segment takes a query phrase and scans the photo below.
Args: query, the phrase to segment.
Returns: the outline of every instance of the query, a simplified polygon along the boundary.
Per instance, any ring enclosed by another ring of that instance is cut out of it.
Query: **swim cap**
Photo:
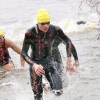
[[[46,9],[42,9],[38,10],[36,17],[38,23],[41,22],[39,23],[46,22],[50,22],[50,16]]]
[[[0,34],[1,36],[5,34],[3,32],[0,28]]]

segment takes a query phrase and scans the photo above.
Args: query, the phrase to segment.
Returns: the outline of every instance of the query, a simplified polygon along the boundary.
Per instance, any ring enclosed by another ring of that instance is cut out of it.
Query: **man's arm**
[[[75,47],[72,43],[72,54],[74,58],[75,62],[74,62],[73,66],[77,66],[75,67],[79,66],[79,64],[77,52]],[[66,46],[66,44],[62,39],[62,44],[63,42]],[[59,37],[59,39],[60,39],[60,38]]]
[[[23,43],[22,50],[21,54],[23,58],[28,64],[32,66],[34,63],[30,57],[29,58],[28,53],[29,47],[31,43],[30,38],[31,40],[31,33],[27,32],[26,31]]]
[[[60,27],[56,27],[57,36],[61,39],[62,39],[62,42],[63,40],[66,44],[67,57],[71,57],[72,49],[72,43],[70,39],[69,40],[68,36],[66,36]]]
[[[79,66],[78,56],[77,53],[76,49],[74,45],[72,45],[72,53],[75,61],[73,65],[73,66],[77,66],[75,67]]]
[[[25,61],[30,65],[31,65],[32,69],[36,72],[36,74],[40,76],[46,72],[43,70],[43,66],[41,65],[36,64],[33,60],[32,62],[32,60],[28,55],[29,45],[30,47],[31,41],[30,40],[32,36],[31,37],[31,33],[26,33],[25,36],[22,49],[22,53],[21,54]]]
[[[75,48],[71,41],[68,37],[68,36],[65,35],[61,28],[57,27],[56,26],[57,36],[63,40],[66,44],[67,58],[67,70],[74,71],[74,69],[70,67],[72,66],[71,61],[71,55],[74,50],[76,54],[73,56],[76,57],[78,59],[77,53]]]
[[[67,57],[71,57],[72,49],[72,43],[70,39],[69,40],[68,36],[66,36],[60,27],[56,27],[57,36],[63,41],[67,44],[66,45]]]
[[[21,56],[21,50],[14,42],[9,39],[5,38],[5,44],[6,48],[12,48],[14,51],[20,55],[20,58],[21,66],[24,66],[25,62],[23,58]]]
[[[67,45],[63,40],[58,37],[56,37],[53,44],[53,47],[58,47],[60,43],[65,43],[63,44]],[[75,61],[78,60],[77,52],[75,47],[72,43],[72,54],[74,58]]]
[[[14,42],[7,38],[5,38],[5,44],[6,48],[12,48],[16,53],[21,54],[21,50]]]

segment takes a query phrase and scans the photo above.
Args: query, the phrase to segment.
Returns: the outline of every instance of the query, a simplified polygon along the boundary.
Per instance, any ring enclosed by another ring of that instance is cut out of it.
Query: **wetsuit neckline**
[[[37,34],[40,34],[44,35],[42,39],[41,38],[42,42],[43,42],[46,36],[46,33],[40,30],[38,26],[38,23],[36,26],[36,30]]]

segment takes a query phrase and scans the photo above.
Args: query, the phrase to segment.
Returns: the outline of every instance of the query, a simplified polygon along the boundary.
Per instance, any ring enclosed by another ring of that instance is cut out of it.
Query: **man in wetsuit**
[[[45,75],[50,84],[52,90],[54,91],[58,91],[57,94],[61,94],[63,92],[58,90],[62,90],[62,86],[58,87],[55,85],[59,85],[56,83],[60,83],[61,80],[60,80],[58,75],[56,71],[54,65],[55,67],[54,59],[52,54],[52,50],[53,43],[56,37],[58,37],[66,43],[67,59],[67,63],[66,70],[71,71],[69,72],[73,72],[75,71],[73,67],[72,66],[71,61],[71,57],[72,51],[74,48],[74,46],[69,38],[65,35],[60,27],[53,25],[50,24],[50,17],[48,12],[44,9],[40,9],[37,13],[37,22],[36,26],[31,27],[33,28],[28,29],[26,33],[25,32],[25,37],[23,43],[22,52],[22,56],[25,60],[30,66],[30,71],[31,83],[32,89],[34,93],[34,100],[43,100],[43,94],[42,79],[42,75]],[[29,58],[28,52],[30,45],[31,47],[31,55]],[[76,55],[77,57],[77,52]],[[78,61],[78,56],[77,59]],[[54,84],[55,83],[57,84]]]
[[[6,39],[3,32],[0,28],[0,68],[2,65],[5,70],[10,70],[15,67],[13,61],[12,61],[8,51],[8,48],[12,48],[14,51],[20,55],[21,54],[21,49],[15,44],[10,40],[7,38]],[[24,59],[20,56],[21,66],[24,66]]]

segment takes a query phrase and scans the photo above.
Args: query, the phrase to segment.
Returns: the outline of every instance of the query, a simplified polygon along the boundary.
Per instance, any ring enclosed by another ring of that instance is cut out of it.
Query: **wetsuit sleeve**
[[[67,57],[71,57],[72,52],[74,57],[77,61],[78,59],[77,53],[75,47],[72,43],[68,36],[66,36],[60,27],[56,27],[57,35],[58,37],[62,39],[62,42],[63,40],[66,44]]]
[[[27,32],[26,31],[23,43],[22,50],[21,54],[23,58],[26,62],[32,66],[34,63],[28,55],[29,46],[31,45],[31,33]]]
[[[75,61],[78,60],[78,57],[76,49],[74,45],[72,43],[72,53]]]
[[[77,52],[75,47],[72,43],[72,54],[74,58],[75,61],[78,60]],[[61,42],[65,44],[67,44],[62,40]]]

